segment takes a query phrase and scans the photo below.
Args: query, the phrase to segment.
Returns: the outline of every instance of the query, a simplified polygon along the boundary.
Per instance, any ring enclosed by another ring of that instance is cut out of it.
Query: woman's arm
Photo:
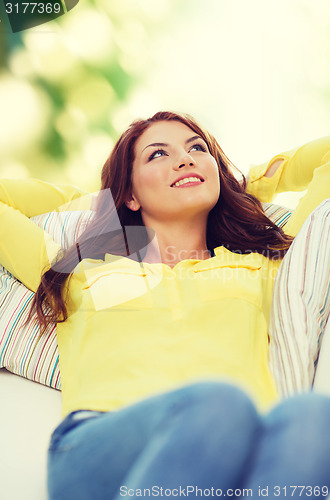
[[[328,136],[308,143],[298,148],[281,154],[274,157],[270,162],[254,167],[250,171],[250,176],[247,191],[257,197],[260,201],[267,202],[272,201],[275,195],[284,191],[300,191],[308,188],[306,195],[301,199],[294,213],[284,228],[285,232],[295,236],[310,213],[326,198],[330,197],[330,159],[329,155],[330,147],[330,136]]]
[[[297,207],[291,216],[287,224],[282,229],[287,233],[295,237],[305,221],[312,211],[320,205],[325,199],[330,198],[330,150],[323,158],[319,167],[315,171],[306,193],[300,200]]]
[[[330,149],[330,135],[310,142],[302,146],[280,154],[275,156],[269,161],[251,168],[249,172],[249,180],[247,188],[247,192],[254,195],[262,202],[271,202],[276,195],[285,191],[301,191],[306,189],[313,177],[314,172],[321,164],[323,158]]]
[[[36,291],[40,283],[41,277],[44,271],[48,269],[61,247],[54,242],[51,237],[19,211],[0,201],[0,262],[3,266],[26,286],[33,291]]]
[[[28,217],[31,217],[52,211],[65,204],[73,200],[89,193],[75,186],[67,185],[56,185],[36,179],[25,179],[21,180],[13,179],[2,179],[0,182],[0,201],[18,210]]]
[[[27,287],[33,291],[37,290],[43,272],[48,269],[61,247],[54,242],[50,236],[27,218],[49,212],[89,193],[74,186],[66,185],[55,185],[36,179],[17,180],[13,179],[2,179],[0,183],[0,263]]]

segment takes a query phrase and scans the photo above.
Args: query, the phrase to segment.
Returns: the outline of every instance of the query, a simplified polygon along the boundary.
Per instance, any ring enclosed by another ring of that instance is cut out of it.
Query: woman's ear
[[[132,194],[128,196],[125,202],[126,206],[131,210],[133,211],[137,211],[139,210],[141,206],[140,204],[133,194]]]

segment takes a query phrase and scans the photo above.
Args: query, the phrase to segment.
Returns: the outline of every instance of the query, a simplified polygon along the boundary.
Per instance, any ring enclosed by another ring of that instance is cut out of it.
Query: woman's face
[[[162,121],[152,124],[140,137],[135,144],[135,157],[133,165],[131,198],[127,202],[127,206],[133,210],[140,210],[145,225],[152,227],[152,221],[162,221],[179,220],[199,216],[204,216],[206,221],[208,214],[217,202],[220,192],[220,184],[218,167],[215,158],[210,154],[206,142],[186,125],[176,121]]]

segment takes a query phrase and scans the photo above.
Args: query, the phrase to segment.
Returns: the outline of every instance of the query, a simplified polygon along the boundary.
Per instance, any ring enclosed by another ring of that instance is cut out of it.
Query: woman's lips
[[[190,177],[185,177],[177,181],[170,186],[173,187],[185,187],[196,186],[204,182],[204,180],[199,177],[195,176],[188,176]]]

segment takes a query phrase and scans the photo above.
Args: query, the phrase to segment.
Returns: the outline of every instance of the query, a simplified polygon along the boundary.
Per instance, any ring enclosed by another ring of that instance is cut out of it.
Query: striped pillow
[[[0,368],[4,367],[13,373],[54,388],[60,390],[61,386],[59,367],[59,358],[56,337],[56,325],[49,325],[41,337],[35,314],[28,324],[24,326],[34,294],[0,265]],[[93,215],[93,211],[75,211],[71,212],[54,212],[31,218],[35,223],[51,235],[54,240],[65,248],[73,244]],[[263,204],[266,215],[281,227],[286,223],[291,213],[291,210],[272,204]]]
[[[281,228],[287,223],[293,210],[290,210],[289,208],[274,204],[270,203],[262,203],[264,211],[268,218],[272,220],[275,224]]]
[[[0,368],[4,367],[13,373],[54,388],[60,390],[61,386],[58,351],[56,337],[56,325],[49,325],[41,337],[40,331],[35,314],[29,323],[24,326],[34,294],[0,265]],[[74,211],[72,212],[53,212],[34,217],[31,219],[40,227],[50,234],[55,241],[61,244],[63,248],[70,246],[84,229],[94,212],[90,211]]]

